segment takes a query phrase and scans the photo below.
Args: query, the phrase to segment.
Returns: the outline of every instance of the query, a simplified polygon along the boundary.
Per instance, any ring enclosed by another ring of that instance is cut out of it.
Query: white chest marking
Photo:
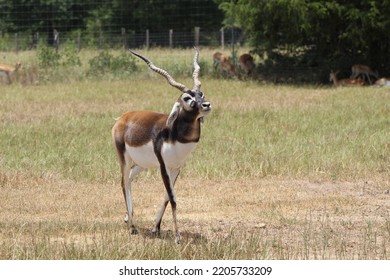
[[[175,144],[165,143],[163,144],[161,153],[165,163],[166,167],[168,167],[174,169],[181,167],[184,163],[189,155],[195,148],[197,144],[193,142],[184,144],[182,143],[176,142]]]
[[[164,143],[161,150],[162,157],[164,161],[167,168],[175,169],[181,167],[184,163],[188,156],[196,147],[197,143],[187,143],[185,144],[176,142],[178,143],[172,144],[168,143]],[[152,142],[148,142],[148,143],[142,146],[136,147],[132,147],[126,144],[126,153],[131,159],[134,163],[144,168],[152,168],[159,167],[160,165],[154,151]]]

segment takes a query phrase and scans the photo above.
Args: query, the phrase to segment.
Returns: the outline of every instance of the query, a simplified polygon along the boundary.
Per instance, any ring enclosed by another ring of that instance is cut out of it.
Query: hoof
[[[126,215],[123,219],[124,222],[127,223],[128,223],[128,215]]]
[[[154,237],[159,237],[157,238],[161,237],[160,232],[160,230],[152,229],[151,231],[151,235]]]
[[[138,234],[138,230],[134,227],[132,227],[130,231],[131,235],[137,235]]]
[[[180,244],[181,242],[181,238],[180,233],[176,233],[175,242],[176,244]]]

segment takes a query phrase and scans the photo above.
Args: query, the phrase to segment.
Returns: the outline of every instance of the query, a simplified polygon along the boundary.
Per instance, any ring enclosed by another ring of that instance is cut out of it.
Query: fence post
[[[77,49],[79,53],[81,49],[81,31],[78,31],[77,40]]]
[[[225,44],[224,40],[225,42],[224,37],[224,28],[223,26],[220,30],[221,34],[221,47],[223,51],[224,49],[224,42]]]
[[[149,42],[150,44],[149,39],[149,29],[147,29],[146,32],[146,50],[150,49],[149,48]]]
[[[39,36],[39,32],[36,32],[33,36],[33,48],[37,48],[39,45],[39,38],[40,40]]]
[[[104,32],[100,31],[99,36],[99,49],[101,50],[103,47],[102,48],[103,44],[103,33]]]
[[[127,38],[126,34],[126,30],[125,28],[121,28],[121,32],[123,45],[123,47],[126,51],[128,48],[127,40],[126,36]]]
[[[18,46],[18,33],[15,33],[15,51],[17,55],[18,53],[18,49],[19,51]]]
[[[169,47],[172,48],[173,48],[173,29],[170,29],[169,32]]]
[[[199,45],[199,39],[200,31],[200,27],[195,27],[195,46],[198,47]]]
[[[59,49],[59,40],[60,42],[59,36],[59,32],[55,29],[53,30],[54,38],[54,46],[57,53]]]
[[[236,65],[236,59],[235,46],[234,29],[234,18],[232,15],[231,22],[231,34],[232,46],[231,44],[232,48],[232,56],[233,64]]]

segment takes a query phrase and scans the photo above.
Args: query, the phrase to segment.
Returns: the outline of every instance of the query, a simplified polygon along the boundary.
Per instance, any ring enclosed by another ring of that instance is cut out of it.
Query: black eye
[[[184,100],[187,104],[188,102],[188,101],[192,99],[191,97],[187,96],[183,98],[183,102]]]

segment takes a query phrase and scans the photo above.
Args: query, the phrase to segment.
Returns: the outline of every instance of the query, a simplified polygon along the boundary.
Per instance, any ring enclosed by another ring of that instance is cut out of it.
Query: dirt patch
[[[217,180],[204,182],[200,180],[179,179],[177,183],[178,210],[179,226],[182,233],[183,243],[208,252],[210,258],[214,258],[215,246],[222,250],[236,246],[236,251],[224,254],[228,258],[310,259],[388,259],[390,250],[390,181],[348,182],[317,182],[273,179]],[[163,200],[164,190],[161,182],[151,177],[135,181],[133,190],[134,200],[135,221],[141,233],[129,243],[126,227],[122,219],[125,213],[125,206],[119,184],[91,184],[62,180],[55,176],[31,176],[3,172],[1,176],[0,199],[0,219],[1,223],[0,236],[3,244],[2,248],[9,248],[41,239],[48,240],[48,248],[54,244],[72,244],[73,248],[82,248],[87,251],[93,246],[105,246],[122,242],[127,245],[121,247],[135,246],[157,246],[158,242],[173,242],[171,210],[168,205],[163,221],[161,238],[157,239],[148,232],[152,228],[154,218]],[[207,258],[206,253],[198,253],[201,258]],[[231,244],[227,248],[221,244]],[[137,248],[134,255],[141,249]]]

